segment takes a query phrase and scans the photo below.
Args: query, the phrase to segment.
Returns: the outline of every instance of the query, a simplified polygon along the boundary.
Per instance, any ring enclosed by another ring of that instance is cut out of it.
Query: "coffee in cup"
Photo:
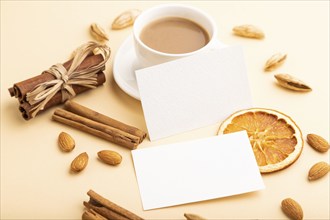
[[[192,55],[207,50],[222,47],[222,45],[217,39],[217,28],[215,23],[211,17],[199,9],[189,6],[177,4],[164,4],[148,9],[140,14],[135,21],[133,29],[133,35],[136,55],[137,57],[137,68],[142,68],[163,63]],[[158,29],[155,33],[151,33],[154,28]]]
[[[189,53],[199,49],[205,46],[209,41],[210,37],[205,29],[195,22],[188,19],[177,17],[166,17],[154,21],[144,27],[140,34],[140,38],[145,45],[157,51],[165,53],[176,54]]]

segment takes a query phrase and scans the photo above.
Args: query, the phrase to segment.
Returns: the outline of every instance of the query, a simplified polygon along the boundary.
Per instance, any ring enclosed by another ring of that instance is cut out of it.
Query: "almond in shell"
[[[185,216],[186,220],[206,220],[206,219],[198,215],[189,213],[184,213],[184,218]]]
[[[281,65],[283,64],[286,59],[287,55],[285,54],[279,53],[275,53],[277,54],[272,55],[267,61],[264,68],[265,71],[271,71],[275,69]]]
[[[281,202],[281,206],[282,210],[290,219],[295,220],[302,220],[303,218],[303,212],[302,208],[299,203],[294,200],[290,198],[286,198]]]
[[[235,35],[248,38],[263,39],[265,36],[264,32],[260,29],[253,25],[239,25],[241,26],[236,26],[233,28],[233,32]]]
[[[126,11],[122,13],[117,17],[115,19],[112,24],[112,29],[115,30],[119,30],[130,26],[133,25],[134,22],[136,18],[140,15],[141,11],[137,9],[131,9],[133,10]]]
[[[277,80],[279,85],[283,87],[291,90],[303,92],[307,92],[312,91],[312,89],[302,81],[288,74],[275,74],[274,76]]]
[[[122,156],[118,153],[114,151],[108,150],[103,150],[98,152],[98,156],[100,159],[102,161],[107,164],[115,166],[116,165],[120,164],[122,160]]]
[[[106,33],[103,28],[99,25],[95,23],[92,23],[90,27],[90,32],[93,37],[97,40],[101,42],[104,41],[108,41],[109,39]]]
[[[323,153],[327,152],[329,148],[329,142],[322,137],[318,135],[314,134],[308,134],[307,137],[307,143],[316,150]]]
[[[68,134],[64,132],[61,132],[58,137],[58,144],[60,149],[65,152],[69,152],[73,150],[75,147],[75,142],[73,138]]]

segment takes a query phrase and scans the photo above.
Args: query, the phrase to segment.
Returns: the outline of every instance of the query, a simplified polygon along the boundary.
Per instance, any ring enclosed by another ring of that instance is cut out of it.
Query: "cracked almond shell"
[[[275,74],[274,76],[277,80],[279,85],[283,87],[291,90],[303,92],[307,92],[312,91],[311,86],[310,88],[307,84],[300,80],[288,74]]]
[[[233,32],[235,35],[248,38],[263,39],[265,36],[264,32],[259,28],[253,25],[239,25],[241,26],[236,26],[233,28]]]
[[[92,24],[91,24],[90,28],[90,32],[93,37],[97,40],[102,42],[103,41],[107,41],[109,40],[108,36],[102,27],[95,23],[94,23]]]
[[[271,71],[277,68],[281,65],[283,64],[286,59],[287,55],[285,54],[279,53],[275,53],[277,54],[272,55],[266,62],[264,69],[266,71]]]
[[[137,9],[133,9],[131,10],[125,11],[115,18],[112,24],[112,29],[114,30],[118,30],[123,29],[130,26],[134,24],[136,18],[140,15],[141,11]]]

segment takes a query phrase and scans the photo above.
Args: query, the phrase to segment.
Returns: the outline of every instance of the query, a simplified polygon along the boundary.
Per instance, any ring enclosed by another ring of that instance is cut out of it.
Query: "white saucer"
[[[137,66],[137,60],[134,47],[133,35],[130,35],[122,44],[118,50],[115,56],[113,64],[113,72],[114,78],[119,87],[126,93],[135,99],[140,100],[140,96],[136,80],[135,71],[138,67]]]
[[[114,78],[118,86],[126,93],[135,99],[140,100],[140,96],[138,88],[135,74],[135,70],[139,69],[135,52],[133,36],[132,33],[122,44],[118,50],[114,58],[113,67],[113,72]],[[213,49],[217,49],[222,48],[228,46],[219,41],[216,41]]]

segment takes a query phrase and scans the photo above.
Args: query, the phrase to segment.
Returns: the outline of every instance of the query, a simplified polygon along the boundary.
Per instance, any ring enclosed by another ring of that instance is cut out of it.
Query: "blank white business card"
[[[235,111],[252,107],[251,97],[242,48],[237,46],[231,46],[206,52],[154,66],[142,69],[136,71],[136,76],[143,109],[150,140],[155,140],[183,132],[199,128],[220,122]]]
[[[166,145],[151,147],[144,149],[133,150],[132,153],[137,180],[144,210],[154,209],[159,208],[206,200],[240,194],[263,189],[264,187],[263,181],[250,144],[246,131],[243,131],[234,133],[191,141]]]

